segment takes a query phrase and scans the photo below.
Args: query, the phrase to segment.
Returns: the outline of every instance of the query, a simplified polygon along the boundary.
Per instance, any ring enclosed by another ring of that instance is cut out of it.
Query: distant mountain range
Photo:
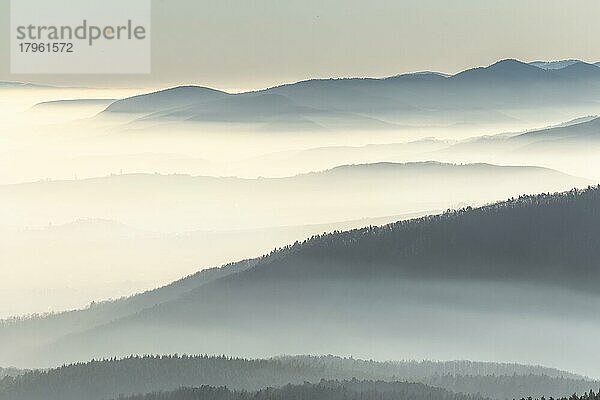
[[[460,141],[444,148],[435,150],[427,154],[428,158],[442,161],[451,160],[465,162],[480,162],[484,160],[495,163],[513,165],[518,165],[524,162],[551,168],[559,168],[572,174],[588,177],[600,182],[597,163],[600,146],[600,118],[594,116],[581,118],[570,122],[551,127],[514,134],[507,134],[477,137],[472,139]]]
[[[600,144],[600,118],[596,116],[591,117],[586,117],[567,123],[556,126],[509,135],[505,134],[500,135],[486,136],[458,142],[444,149],[440,149],[441,152],[452,152],[458,149],[472,147],[474,151],[478,145],[486,145],[490,146],[489,150],[493,151],[495,145],[498,152],[516,151],[527,145],[527,148],[523,150],[532,154],[540,150],[554,147],[556,151],[565,150],[565,146],[570,145],[575,146],[579,145],[579,150],[583,150],[588,146],[595,146]],[[481,148],[478,150],[486,150]]]
[[[521,194],[565,190],[589,185],[590,181],[543,168],[524,166],[509,167],[486,164],[461,165],[430,162],[410,163],[378,163],[340,166],[329,170],[288,177],[247,179],[232,177],[215,177],[180,175],[128,174],[70,181],[45,181],[23,184],[0,186],[0,215],[4,226],[47,226],[49,222],[60,224],[87,218],[115,220],[135,228],[167,232],[180,232],[196,230],[228,230],[314,224],[452,208],[462,204],[479,204]],[[170,210],[156,216],[155,210]]]
[[[521,112],[534,108],[542,112],[554,112],[560,109],[577,106],[592,108],[600,98],[600,68],[596,65],[573,60],[548,64],[541,62],[525,63],[515,60],[503,60],[487,67],[474,68],[450,76],[429,72],[406,74],[381,79],[369,78],[317,79],[278,86],[258,91],[234,94],[198,86],[182,86],[120,100],[110,105],[101,115],[134,114],[138,122],[179,121],[250,123],[279,128],[325,128],[340,127],[397,129],[399,125],[419,121],[423,123],[457,123],[468,121],[508,122],[527,117]]]
[[[289,131],[350,130],[396,130],[419,126],[465,127],[486,124],[509,126],[538,123],[547,118],[557,119],[571,114],[576,106],[582,113],[596,112],[596,103],[600,100],[600,69],[598,65],[576,60],[522,62],[508,58],[486,67],[473,68],[453,75],[427,71],[397,75],[385,78],[357,78],[315,79],[277,86],[261,90],[234,94],[201,86],[181,86],[126,98],[112,102],[98,118],[122,117],[134,126],[126,125],[127,129],[138,127],[150,128],[172,123],[243,124],[261,130]],[[16,82],[0,82],[0,88],[38,87],[42,88],[47,86]]]
[[[600,151],[600,120],[597,115],[589,115],[542,128],[519,132],[510,132],[487,136],[481,136],[460,140],[440,140],[429,138],[408,142],[377,144],[362,146],[333,146],[272,153],[244,160],[238,164],[229,164],[237,174],[252,173],[260,175],[269,171],[283,173],[303,172],[310,168],[324,169],[343,164],[372,163],[387,161],[400,162],[430,160],[436,160],[444,162],[491,162],[506,165],[540,165],[561,170],[566,167],[569,173],[600,180],[600,175],[592,161]]]
[[[527,132],[516,136],[510,139],[513,141],[526,141],[530,142],[535,141],[542,141],[561,140],[563,144],[565,140],[570,140],[583,142],[596,141],[600,141],[600,118],[593,118],[593,119],[576,123],[565,126],[554,127],[536,131]]]

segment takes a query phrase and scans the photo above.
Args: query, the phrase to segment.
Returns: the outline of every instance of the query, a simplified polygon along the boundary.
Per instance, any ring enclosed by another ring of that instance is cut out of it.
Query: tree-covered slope
[[[592,355],[599,345],[590,333],[600,326],[594,312],[600,304],[598,293],[600,248],[596,245],[600,232],[600,188],[594,187],[586,190],[521,197],[475,209],[470,208],[383,226],[320,235],[264,256],[244,271],[216,279],[171,300],[85,331],[63,336],[55,341],[32,349],[17,349],[4,364],[45,367],[85,359],[142,354],[203,353],[236,355],[261,358],[285,353],[348,354],[378,358],[446,358],[497,359],[558,365],[594,376],[599,371]],[[565,320],[583,329],[565,331]],[[574,339],[566,343],[562,340],[567,333]]]
[[[600,281],[600,270],[596,261],[600,258],[600,247],[596,245],[600,234],[600,187],[592,187],[585,190],[577,190],[561,193],[524,196],[478,208],[469,208],[392,224],[323,235],[292,245],[269,257],[243,273],[215,282],[218,286],[247,280],[336,278],[417,277],[437,279],[459,278],[522,281],[568,285],[595,291]]]
[[[451,393],[441,389],[429,387],[423,384],[402,382],[362,381],[355,380],[347,381],[323,381],[315,384],[307,383],[300,385],[289,385],[279,388],[268,388],[253,392],[231,391],[224,387],[215,388],[208,386],[204,386],[197,388],[184,388],[168,393],[154,393],[131,397],[127,400],[266,400],[288,400],[292,399],[299,400],[470,400],[481,399],[477,396]]]
[[[391,381],[399,380],[418,382],[459,392],[471,394],[483,393],[486,397],[502,399],[524,396],[530,393],[538,395],[545,394],[561,395],[590,389],[597,383],[569,373],[547,368],[514,364],[504,364],[460,361],[450,362],[409,361],[403,362],[377,362],[330,356],[320,357],[301,356],[259,360],[221,357],[197,356],[136,357],[79,363],[45,371],[32,371],[15,378],[6,378],[0,382],[0,400],[67,400],[76,399],[95,400],[115,398],[121,395],[130,395],[172,390],[186,386],[225,386],[230,389],[252,391],[271,386],[279,387],[291,383],[298,384],[308,381],[316,384],[322,379],[371,379]]]

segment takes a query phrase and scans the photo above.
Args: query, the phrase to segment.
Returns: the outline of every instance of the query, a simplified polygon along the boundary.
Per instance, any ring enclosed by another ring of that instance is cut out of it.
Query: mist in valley
[[[600,67],[583,63],[555,70],[507,60],[451,76],[430,73],[402,75],[383,79],[323,79],[236,94],[195,86],[126,89],[66,88],[8,84],[0,86],[0,296],[0,367],[53,368],[64,364],[145,354],[219,354],[260,359],[292,354],[333,355],[379,360],[481,360],[553,367],[594,378],[599,378],[597,333],[600,328],[597,259],[600,128],[599,110]],[[548,383],[546,373],[518,374],[525,389],[509,392],[503,378],[484,374],[449,375],[419,375],[419,382],[475,396],[484,385],[490,398],[530,393],[562,395],[598,383],[588,380]],[[47,379],[64,379],[60,369],[0,382],[0,393],[32,392]],[[254,390],[282,382],[271,372],[245,387]],[[319,374],[303,370],[284,381],[300,383]],[[189,379],[180,385],[223,384],[220,380]],[[360,379],[390,379],[400,374],[359,374]],[[352,379],[354,372],[343,371],[329,379]],[[142,393],[140,387],[126,386],[129,394]],[[78,377],[90,373],[78,364]]]
[[[526,193],[564,190],[593,183],[595,176],[587,171],[588,163],[580,163],[575,176],[558,172],[564,164],[550,163],[555,170],[534,168],[534,163],[492,159],[500,165],[513,164],[519,168],[504,168],[486,164],[470,166],[430,163],[433,159],[448,163],[469,161],[459,149],[471,129],[460,130],[450,126],[403,126],[397,129],[355,127],[349,130],[332,123],[328,129],[268,129],[259,123],[241,122],[147,121],[138,114],[106,115],[105,109],[113,100],[145,91],[140,89],[86,89],[29,86],[3,89],[2,136],[0,184],[2,264],[10,267],[3,271],[3,297],[0,315],[6,316],[71,309],[157,287],[201,269],[260,255],[314,234],[388,222],[467,205],[478,205]],[[483,124],[477,129],[501,134],[501,128]],[[488,163],[484,156],[470,160]]]

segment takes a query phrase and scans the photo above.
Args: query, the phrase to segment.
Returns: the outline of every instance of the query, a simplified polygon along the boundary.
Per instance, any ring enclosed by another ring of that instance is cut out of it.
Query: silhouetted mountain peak
[[[179,86],[165,89],[145,94],[135,96],[116,101],[109,106],[105,111],[114,112],[140,113],[160,111],[172,108],[188,106],[229,96],[229,94],[225,92],[205,87],[189,85],[190,86]]]
[[[577,61],[557,71],[555,71],[563,76],[567,74],[577,78],[584,79],[588,78],[592,76],[600,76],[600,67],[596,65],[580,61]]]
[[[515,59],[505,59],[486,67],[481,67],[467,70],[455,75],[450,78],[463,80],[476,79],[486,79],[493,84],[496,79],[511,81],[529,80],[533,78],[543,77],[546,76],[545,71],[537,67],[525,63]]]
[[[511,70],[519,68],[522,69],[531,69],[527,64],[516,59],[504,59],[499,61],[487,67],[488,70],[498,70],[505,69],[503,70],[509,69]]]

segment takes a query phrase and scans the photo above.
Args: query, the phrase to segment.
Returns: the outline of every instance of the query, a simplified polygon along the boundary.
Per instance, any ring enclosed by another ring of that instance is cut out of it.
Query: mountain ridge
[[[363,126],[383,129],[397,127],[416,119],[430,123],[458,123],[462,120],[480,118],[508,122],[523,118],[521,114],[512,116],[509,108],[525,108],[538,107],[555,111],[575,103],[591,105],[598,101],[597,90],[600,86],[600,69],[594,65],[578,62],[560,69],[545,69],[513,59],[505,59],[485,67],[472,68],[449,76],[432,73],[411,73],[382,78],[346,78],[312,79],[274,86],[258,90],[232,94],[202,87],[184,86],[119,100],[100,114],[109,116],[112,112],[159,113],[149,117],[153,122],[169,118],[182,121],[213,122],[278,123],[279,128],[284,127],[287,117],[292,118],[289,122],[308,121],[328,129],[336,129],[342,126],[344,119],[352,118],[362,121]],[[256,104],[261,104],[260,95],[279,95],[295,105],[294,112],[279,113],[281,105],[277,102],[261,105],[260,114],[256,114]],[[235,99],[246,99],[245,103],[233,107],[228,104]],[[178,91],[186,93],[176,97]]]
[[[531,392],[558,395],[566,394],[576,390],[586,390],[596,382],[567,372],[536,366],[496,363],[461,361],[436,362],[428,361],[392,361],[382,362],[335,356],[289,356],[266,359],[251,359],[202,355],[134,356],[121,359],[96,360],[64,366],[44,371],[30,371],[19,377],[0,380],[0,398],[8,400],[18,399],[28,395],[28,400],[33,400],[45,395],[44,399],[57,398],[64,400],[75,398],[84,393],[92,400],[116,397],[121,395],[173,390],[181,386],[222,385],[234,390],[258,390],[268,387],[278,387],[288,384],[317,383],[325,379],[374,379],[390,381],[404,380],[451,390],[459,387],[461,392],[473,395],[479,395],[478,391],[491,398],[502,399],[505,391],[513,397]],[[53,392],[43,391],[44,387],[53,388]],[[512,377],[512,388],[509,382]],[[69,377],[65,383],[64,377]]]

